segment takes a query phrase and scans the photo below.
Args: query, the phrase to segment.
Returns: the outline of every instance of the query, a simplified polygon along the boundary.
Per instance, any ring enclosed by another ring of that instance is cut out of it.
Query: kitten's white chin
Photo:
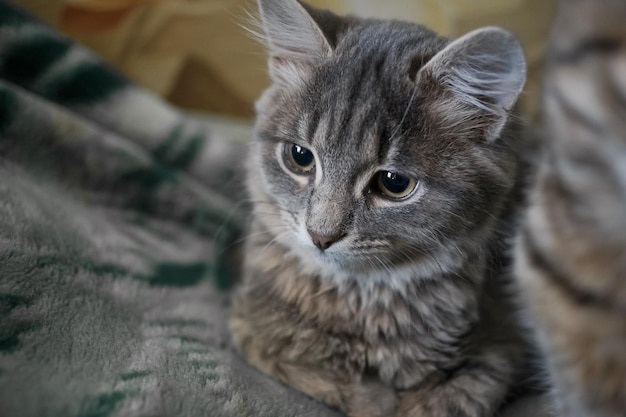
[[[430,258],[415,259],[415,262],[409,262],[400,266],[382,262],[383,253],[360,253],[345,247],[330,248],[324,252],[313,246],[291,241],[287,246],[301,261],[302,269],[305,274],[317,275],[341,287],[350,282],[355,283],[361,288],[370,288],[381,284],[397,290],[404,288],[408,283],[423,280],[437,279],[443,273],[458,270],[466,259],[459,251],[448,251],[444,250]]]
[[[458,251],[450,251],[443,248],[441,252],[432,254],[433,257],[418,259],[400,266],[395,266],[383,261],[384,257],[383,253],[374,253],[370,252],[362,253],[351,250],[348,244],[341,241],[324,251],[319,250],[308,238],[308,233],[301,233],[292,229],[291,233],[276,234],[278,242],[286,248],[300,260],[303,274],[316,275],[335,283],[341,286],[348,282],[355,282],[360,286],[368,287],[377,283],[399,288],[409,282],[422,279],[431,279],[445,272],[456,270],[461,266],[465,259],[462,253]]]
[[[326,276],[334,280],[343,276],[357,276],[365,278],[370,275],[377,275],[384,271],[387,275],[391,272],[389,267],[383,267],[380,262],[377,264],[373,262],[371,256],[364,256],[350,251],[350,248],[332,248],[322,251],[313,245],[304,245],[296,243],[290,247],[307,269],[321,275]]]

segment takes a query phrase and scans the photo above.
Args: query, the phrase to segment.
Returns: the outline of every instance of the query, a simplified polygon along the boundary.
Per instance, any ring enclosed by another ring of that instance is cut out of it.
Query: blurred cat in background
[[[517,240],[516,257],[516,273],[531,324],[536,330],[538,341],[547,357],[550,380],[554,387],[553,399],[561,414],[568,417],[626,417],[626,2],[622,0],[562,0],[547,57],[543,98],[544,131],[541,138],[545,147],[535,184],[529,194],[530,206]]]

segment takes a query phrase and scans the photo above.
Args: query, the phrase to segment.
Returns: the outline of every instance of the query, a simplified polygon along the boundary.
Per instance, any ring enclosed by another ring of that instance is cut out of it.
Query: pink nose
[[[319,249],[323,251],[327,249],[339,240],[345,236],[345,234],[339,234],[331,236],[322,235],[309,231],[311,237],[313,242]]]

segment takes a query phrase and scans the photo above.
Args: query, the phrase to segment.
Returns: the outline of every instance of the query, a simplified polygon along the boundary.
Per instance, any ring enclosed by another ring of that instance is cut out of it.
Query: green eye
[[[381,171],[376,174],[376,185],[381,194],[389,198],[399,200],[410,196],[417,187],[418,183],[415,179],[388,171]]]
[[[307,174],[313,171],[315,167],[315,159],[313,153],[309,150],[299,145],[293,143],[289,143],[285,145],[284,151],[287,164],[294,172],[302,174]]]

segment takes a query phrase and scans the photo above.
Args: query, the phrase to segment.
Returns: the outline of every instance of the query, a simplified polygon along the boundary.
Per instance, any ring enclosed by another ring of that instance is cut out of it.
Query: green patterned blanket
[[[240,166],[249,128],[215,119],[205,119],[181,113],[135,86],[87,52],[4,1],[0,0],[0,417],[32,416],[95,417],[118,416],[329,416],[335,413],[249,368],[232,350],[225,322],[231,276],[238,262],[237,247],[246,217]]]

